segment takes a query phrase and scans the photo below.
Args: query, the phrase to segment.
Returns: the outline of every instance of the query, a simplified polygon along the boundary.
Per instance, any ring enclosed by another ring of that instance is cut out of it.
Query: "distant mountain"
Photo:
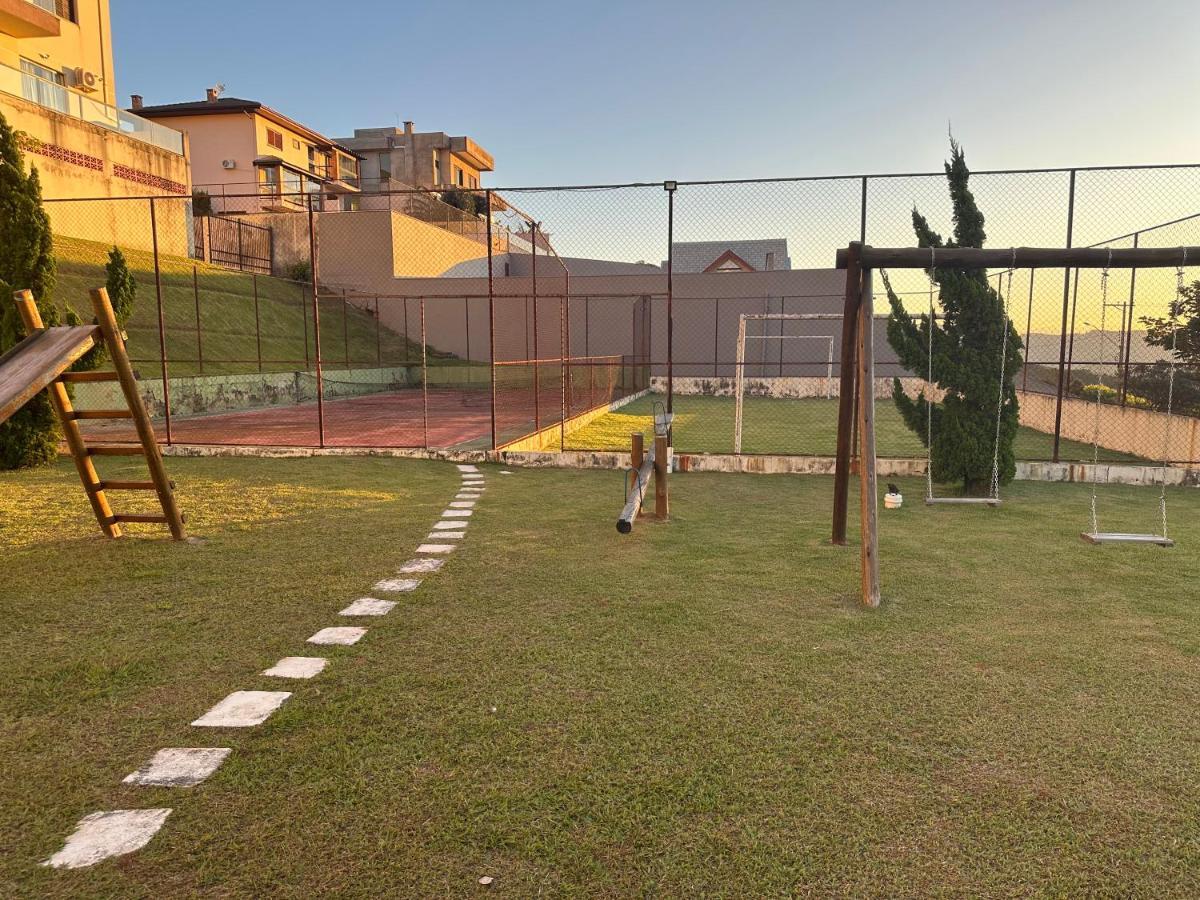
[[[1112,372],[1123,359],[1121,336],[1117,331],[1108,331],[1103,335],[1098,331],[1077,331],[1073,340],[1072,365],[1084,367],[1094,371]],[[1027,361],[1032,364],[1057,365],[1060,357],[1060,334],[1032,333],[1029,338],[1026,354]],[[1167,351],[1144,343],[1146,331],[1133,331],[1130,351],[1130,362],[1134,364],[1165,360],[1170,356]],[[1069,335],[1067,346],[1071,347]]]

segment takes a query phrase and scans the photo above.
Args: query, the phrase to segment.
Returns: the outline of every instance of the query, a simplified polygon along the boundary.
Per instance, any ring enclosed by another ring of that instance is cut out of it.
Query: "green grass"
[[[743,415],[743,453],[832,456],[836,450],[837,424],[837,401],[821,399],[783,399],[747,397]],[[733,398],[681,395],[675,397],[673,434],[676,450],[687,453],[733,453],[735,405]],[[631,431],[653,432],[653,406],[665,402],[664,395],[648,395],[569,434],[567,448],[583,450],[627,450]],[[881,457],[922,458],[926,455],[922,441],[905,425],[891,400],[878,400],[876,407],[877,451]],[[1014,445],[1017,459],[1046,460],[1053,458],[1053,435],[1021,426]],[[1092,459],[1092,445],[1066,440],[1061,442],[1060,459],[1080,461]],[[1145,462],[1136,456],[1101,448],[1100,458],[1105,461]]]
[[[310,286],[282,279],[250,275],[188,259],[161,255],[160,266],[169,371],[173,375],[194,375],[202,372],[207,375],[258,372],[254,293],[257,284],[264,372],[304,370],[306,360],[316,360]],[[327,369],[349,362],[358,367],[395,364],[421,358],[419,342],[406,344],[404,336],[381,326],[377,341],[375,316],[350,304],[344,311],[340,300],[322,301],[320,314],[322,354]],[[149,252],[123,250],[139,287],[134,312],[128,326],[129,352],[144,377],[160,372],[159,328],[153,256]],[[58,266],[57,301],[71,304],[81,316],[90,319],[89,289],[104,285],[109,247],[99,243],[56,236],[55,249]],[[199,296],[201,344],[197,345],[197,288]]]
[[[1193,896],[1200,874],[1195,711],[1200,700],[1200,493],[1186,488],[1169,492],[1177,549],[1085,546],[1076,535],[1087,519],[1088,486],[1016,483],[1001,510],[906,507],[880,513],[884,607],[868,612],[856,605],[858,551],[828,546],[830,479],[694,474],[673,477],[671,524],[644,523],[623,539],[613,526],[621,495],[617,473],[540,470],[494,475],[460,551],[352,648],[330,648],[331,665],[260,729],[199,734],[186,723],[232,690],[280,688],[255,674],[283,656],[311,652],[303,640],[410,554],[459,482],[448,464],[379,459],[169,460],[199,544],[99,538],[70,466],[0,476],[2,755],[7,775],[0,784],[0,895],[8,897],[345,897],[470,895],[485,874],[508,896]],[[137,854],[72,873],[37,867],[89,811],[165,805],[175,810],[160,834]],[[119,780],[163,746],[231,746],[234,754],[208,782],[191,790],[127,789]],[[1102,492],[1104,527],[1146,529],[1156,522],[1156,490],[1114,486]]]

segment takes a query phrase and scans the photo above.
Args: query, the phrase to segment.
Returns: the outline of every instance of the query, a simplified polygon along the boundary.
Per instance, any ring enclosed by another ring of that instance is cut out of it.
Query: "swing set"
[[[1177,318],[1187,259],[1200,260],[1200,247],[1107,249],[1103,248],[1019,248],[1003,249],[961,248],[875,248],[856,241],[837,253],[836,267],[847,272],[842,346],[838,429],[833,510],[833,544],[846,544],[852,443],[857,423],[860,475],[861,584],[863,604],[873,608],[880,603],[874,410],[873,301],[873,270],[878,269],[930,269],[930,337],[933,333],[934,265],[966,269],[1008,268],[1009,278],[1004,297],[1006,324],[1001,366],[1007,367],[1007,318],[1013,271],[1018,268],[1103,269],[1102,284],[1106,290],[1108,272],[1115,268],[1176,268],[1177,279],[1176,297],[1171,309],[1174,352],[1178,330]],[[1166,488],[1176,362],[1172,351],[1170,362],[1166,430],[1160,498],[1161,531],[1153,534],[1100,532],[1098,522],[1099,448],[1100,398],[1097,403],[1093,442],[1091,530],[1081,536],[1093,544],[1122,543],[1173,546],[1166,529]],[[927,475],[927,504],[965,502],[999,506],[999,440],[1008,371],[1001,369],[991,495],[986,498],[939,498],[933,495],[931,475]],[[932,438],[931,416],[926,437]]]

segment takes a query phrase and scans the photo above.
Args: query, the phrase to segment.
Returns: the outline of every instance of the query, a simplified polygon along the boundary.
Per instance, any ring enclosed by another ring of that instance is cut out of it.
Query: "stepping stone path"
[[[146,845],[163,826],[172,808],[96,812],[82,818],[61,849],[41,865],[55,868],[82,868],[135,851]],[[196,786],[215,773],[232,751],[225,747],[160,749],[143,767],[125,777],[123,784],[176,788]],[[485,488],[483,475],[475,465],[465,464],[456,466],[462,477],[462,486],[425,541],[417,549],[418,553],[442,555],[454,552],[458,546],[443,541],[464,539],[467,521]],[[191,724],[196,727],[221,728],[246,728],[262,724],[293,695],[287,691],[244,690],[232,692]],[[323,672],[329,661],[323,657],[287,656],[259,674],[270,678],[310,679]],[[307,639],[309,644],[353,646],[367,633],[365,627],[325,627]],[[400,602],[361,596],[339,612],[341,616],[385,616]],[[414,592],[423,582],[418,578],[387,578],[376,583],[372,590],[390,593]],[[437,572],[446,560],[428,556],[409,560],[398,570],[401,575]],[[485,877],[479,881],[483,885],[493,880]]]
[[[328,660],[318,657],[284,657],[271,668],[264,671],[262,675],[270,677],[305,679],[311,679],[321,672],[328,665]]]
[[[369,597],[365,597],[354,601],[351,605],[340,611],[341,616],[382,616],[388,614],[397,605],[397,601],[384,600]]]
[[[92,813],[79,821],[75,831],[66,841],[64,847],[41,864],[48,867],[73,869],[87,867],[112,857],[128,854],[146,845],[160,829],[173,810],[167,808],[161,809],[121,810]]]
[[[190,724],[199,727],[252,727],[260,724],[268,718],[291,696],[291,692],[255,691],[236,691],[228,696],[202,716]]]
[[[147,764],[124,779],[122,783],[146,786],[177,787],[188,787],[201,783],[214,772],[231,752],[231,748],[169,748],[159,750]]]
[[[308,639],[308,643],[320,645],[343,645],[348,646],[356,643],[366,634],[366,629],[359,627],[328,627],[317,632]]]

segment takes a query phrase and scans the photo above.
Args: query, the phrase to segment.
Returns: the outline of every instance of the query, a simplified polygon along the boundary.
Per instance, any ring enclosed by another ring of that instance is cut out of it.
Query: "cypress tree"
[[[109,260],[105,267],[106,273],[106,287],[119,329],[123,331],[132,311],[136,296],[136,282],[120,249],[114,246],[109,255]],[[98,369],[108,358],[106,350],[102,345],[97,345],[80,359],[72,369],[79,371]]]
[[[42,206],[40,180],[34,167],[27,176],[16,133],[0,115],[0,353],[5,352],[25,336],[24,329],[12,298],[13,290],[28,289],[32,291],[44,322],[48,326],[58,325],[63,320],[52,300],[55,271],[49,220]],[[0,470],[44,464],[57,456],[59,428],[45,391],[41,393],[0,426]]]
[[[1022,363],[1020,338],[1005,312],[1002,297],[987,283],[986,270],[937,266],[931,274],[938,287],[941,322],[931,321],[928,314],[912,319],[885,278],[891,310],[887,328],[888,338],[904,368],[925,378],[929,371],[930,328],[933,333],[932,381],[945,393],[942,401],[927,405],[924,393],[915,401],[904,393],[899,378],[893,381],[893,399],[907,426],[926,444],[930,409],[932,413],[932,478],[937,483],[959,482],[967,495],[984,495],[990,490],[996,431],[997,403],[1003,378],[1004,400],[1000,423],[999,472],[1001,484],[1009,482],[1016,472],[1013,444],[1018,428],[1018,402],[1013,380]],[[951,138],[951,159],[944,165],[953,206],[953,239],[943,240],[915,207],[911,216],[919,248],[982,247],[985,241],[984,218],[969,187],[969,173],[962,148]],[[1005,327],[1009,330],[1006,358],[1001,376],[1001,355]]]

